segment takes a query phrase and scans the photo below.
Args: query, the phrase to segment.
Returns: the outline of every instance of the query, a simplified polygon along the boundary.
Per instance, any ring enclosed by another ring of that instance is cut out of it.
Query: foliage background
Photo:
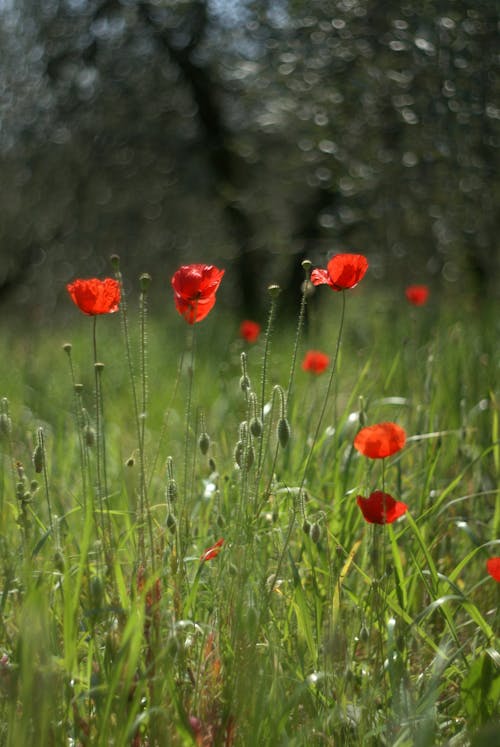
[[[424,2],[357,0],[183,0],[142,2],[137,0],[4,0],[0,5],[0,159],[3,187],[0,193],[0,299],[31,312],[34,321],[52,313],[71,277],[105,273],[109,254],[118,251],[130,276],[145,270],[162,278],[155,291],[164,294],[171,271],[182,261],[209,260],[231,269],[236,281],[222,300],[245,313],[258,313],[266,283],[276,280],[293,291],[283,296],[294,310],[300,281],[300,259],[306,256],[319,265],[332,250],[356,250],[365,253],[379,282],[424,282],[473,291],[479,299],[498,291],[498,148],[499,144],[498,5],[492,0],[431,0]]]

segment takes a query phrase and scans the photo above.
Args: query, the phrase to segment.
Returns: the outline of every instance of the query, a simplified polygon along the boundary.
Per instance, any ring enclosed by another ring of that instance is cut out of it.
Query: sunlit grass
[[[169,307],[153,309],[146,336],[141,333],[135,296],[128,298],[128,319],[135,383],[146,410],[138,429],[119,315],[98,318],[97,337],[102,387],[101,476],[96,465],[95,380],[91,320],[74,312],[64,324],[29,335],[6,327],[2,340],[1,502],[0,691],[1,744],[10,745],[324,745],[402,745],[465,744],[489,725],[497,712],[500,687],[498,640],[498,585],[486,572],[486,558],[499,554],[498,322],[494,312],[436,298],[420,309],[393,295],[379,296],[365,282],[347,296],[345,324],[330,394],[325,403],[329,372],[314,377],[297,366],[287,403],[288,386],[296,330],[280,319],[278,298],[271,335],[250,346],[238,337],[239,322],[216,307],[204,322],[191,328]],[[325,289],[318,304],[310,305],[297,351],[298,365],[308,348],[322,349],[335,359],[342,296]],[[366,459],[352,447],[360,426],[383,421],[397,422],[408,434],[405,448],[384,461]],[[381,488],[408,504],[408,512],[392,525],[368,525],[363,519],[355,498]],[[218,555],[202,563],[199,556],[221,538],[224,542]],[[95,488],[105,469],[106,495]],[[241,386],[243,351],[248,385]],[[41,437],[44,454],[32,459]],[[282,419],[290,425],[289,439],[283,436]]]

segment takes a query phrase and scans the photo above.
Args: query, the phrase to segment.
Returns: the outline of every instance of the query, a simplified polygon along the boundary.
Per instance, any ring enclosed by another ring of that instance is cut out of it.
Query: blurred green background
[[[65,297],[64,284],[76,276],[110,275],[109,254],[119,253],[124,274],[132,279],[145,270],[153,276],[152,293],[170,294],[169,277],[180,263],[199,261],[225,266],[232,279],[221,288],[220,301],[244,315],[258,315],[269,283],[278,281],[286,290],[282,306],[295,309],[303,275],[299,261],[306,256],[321,266],[333,251],[354,251],[368,255],[373,282],[399,287],[416,281],[485,299],[498,291],[500,97],[498,72],[499,10],[497,0],[430,0],[416,4],[405,0],[150,0],[0,0],[0,253],[0,299],[6,315],[27,313],[33,322],[46,320]]]

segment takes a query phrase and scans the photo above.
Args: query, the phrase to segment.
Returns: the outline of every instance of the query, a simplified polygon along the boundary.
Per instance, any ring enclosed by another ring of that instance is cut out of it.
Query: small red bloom
[[[260,334],[261,330],[261,326],[257,322],[249,320],[245,320],[241,322],[240,329],[240,336],[248,342],[252,343],[256,342]]]
[[[177,310],[186,320],[190,324],[204,320],[215,304],[217,291],[225,271],[219,269],[212,265],[198,264],[192,264],[180,267],[174,274],[171,281],[174,292],[174,299]]]
[[[374,459],[387,457],[395,453],[404,447],[406,440],[406,434],[403,428],[392,422],[386,422],[366,427],[359,431],[354,440],[354,447],[365,456]]]
[[[120,284],[116,280],[109,278],[102,280],[93,278],[89,279],[77,279],[66,286],[69,293],[73,301],[83,313],[94,316],[95,315],[113,313],[117,311],[119,307],[120,297]]]
[[[391,523],[402,516],[408,509],[407,505],[403,502],[395,500],[392,496],[381,491],[373,491],[367,499],[359,495],[356,499],[366,521],[370,523],[382,524]]]
[[[327,269],[316,269],[311,272],[311,281],[313,285],[328,284],[334,291],[339,291],[352,288],[356,286],[364,276],[368,268],[368,262],[365,256],[358,254],[353,254],[346,253],[336,255],[328,262]]]
[[[306,353],[302,363],[302,370],[318,375],[324,372],[330,363],[330,359],[328,355],[318,350],[308,350]]]
[[[424,285],[411,285],[406,288],[405,293],[407,299],[409,303],[413,305],[418,306],[424,305],[427,301],[429,296],[429,290],[428,286]]]
[[[214,545],[204,551],[200,557],[200,562],[204,562],[212,559],[216,557],[219,553],[221,549],[225,539],[219,539]]]
[[[489,575],[498,582],[500,582],[500,557],[492,557],[487,560],[486,567]]]

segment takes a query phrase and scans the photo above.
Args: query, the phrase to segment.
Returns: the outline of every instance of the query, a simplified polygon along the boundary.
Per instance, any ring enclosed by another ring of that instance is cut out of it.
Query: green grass
[[[278,300],[272,332],[250,347],[238,338],[238,322],[216,306],[204,322],[189,328],[168,302],[141,329],[136,296],[128,298],[131,357],[138,405],[135,409],[119,314],[97,319],[98,358],[105,366],[97,378],[102,408],[96,420],[92,320],[71,308],[66,324],[30,332],[4,327],[0,353],[2,359],[0,598],[0,744],[5,745],[305,745],[486,745],[499,710],[500,672],[497,632],[500,587],[486,572],[487,557],[500,554],[500,518],[498,418],[498,313],[463,299],[433,297],[427,306],[415,309],[395,294],[373,290],[368,275],[355,291],[346,291],[346,314],[336,372],[327,402],[328,372],[315,378],[299,369],[306,348],[335,352],[343,295],[320,288],[321,303],[308,310],[286,413],[282,409],[289,385],[296,330],[280,320]],[[351,446],[359,426],[387,420],[403,425],[408,437],[405,448],[384,462],[366,459]],[[355,499],[382,487],[410,507],[394,525],[366,525]],[[251,435],[249,425],[267,401],[274,404],[264,417],[261,434]],[[200,563],[200,555],[221,537],[225,541],[217,557]],[[241,389],[241,352],[246,351],[250,389]],[[280,419],[289,423],[290,438],[283,447],[276,436]]]

